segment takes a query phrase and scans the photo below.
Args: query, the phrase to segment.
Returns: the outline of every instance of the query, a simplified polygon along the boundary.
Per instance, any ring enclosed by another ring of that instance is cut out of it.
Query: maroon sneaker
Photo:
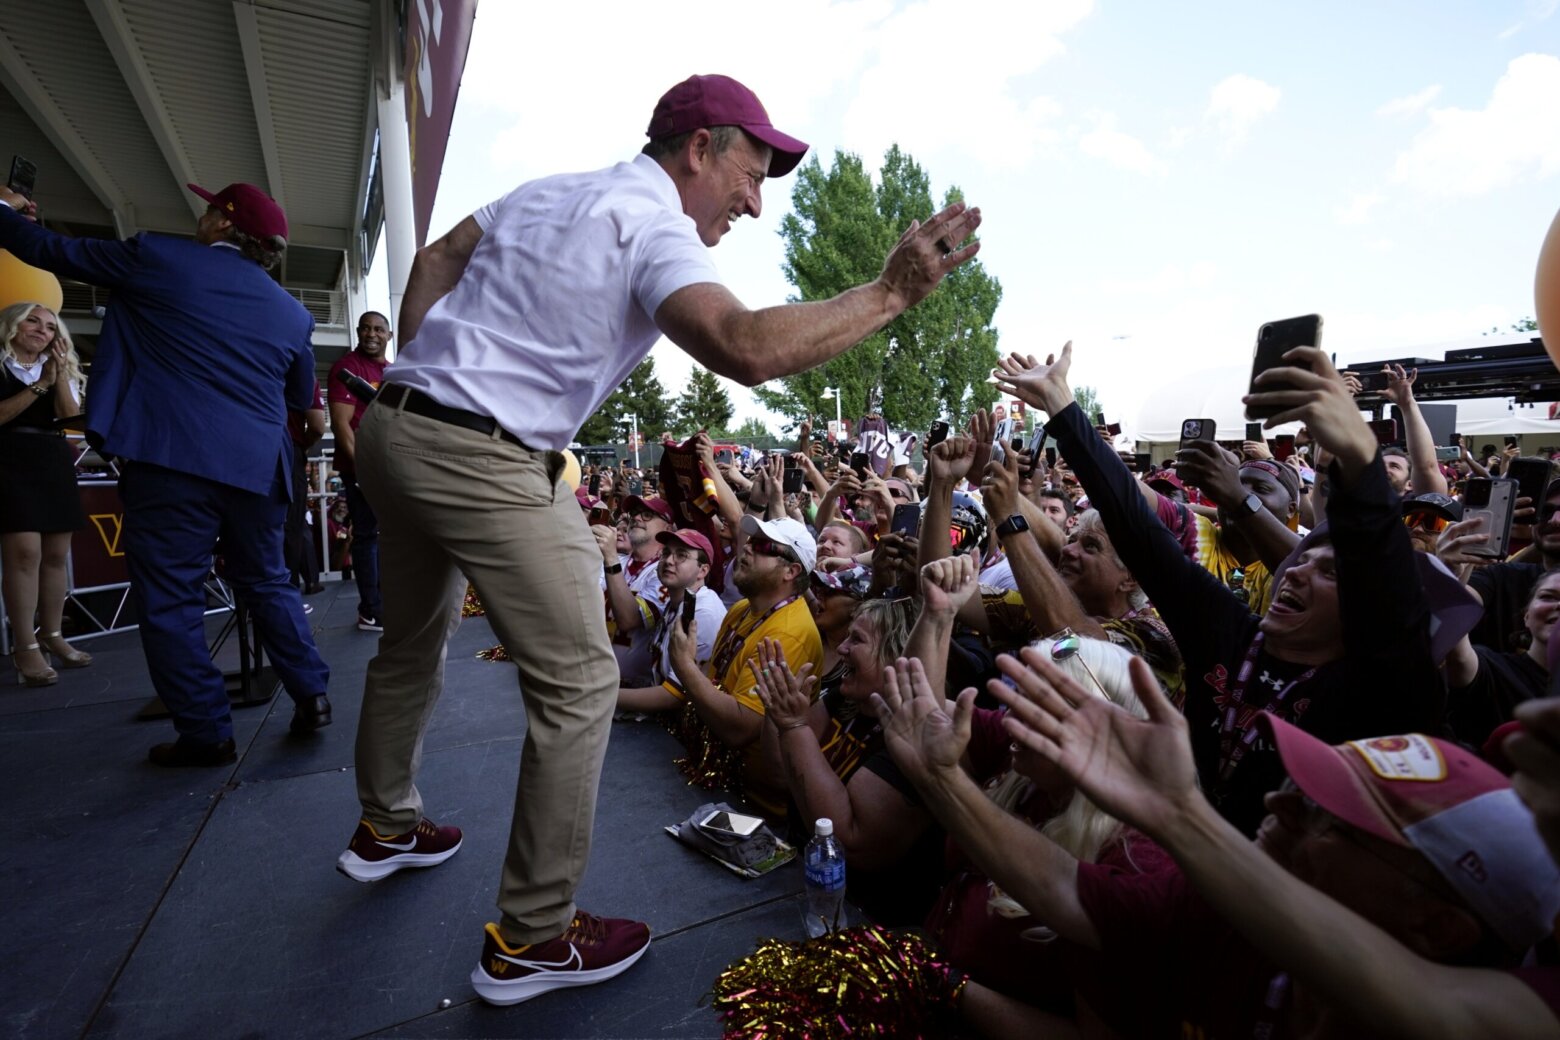
[[[479,997],[492,1005],[514,1005],[559,988],[593,984],[611,978],[627,970],[645,953],[651,940],[647,924],[624,919],[599,918],[579,910],[568,929],[557,939],[513,948],[503,940],[496,924],[486,924],[486,939],[481,959],[470,978]]]
[[[379,880],[407,867],[430,867],[444,862],[458,851],[462,843],[462,832],[454,826],[440,827],[424,817],[413,830],[400,835],[382,836],[365,820],[361,820],[351,839],[347,850],[338,858],[337,869],[354,880],[365,882]]]

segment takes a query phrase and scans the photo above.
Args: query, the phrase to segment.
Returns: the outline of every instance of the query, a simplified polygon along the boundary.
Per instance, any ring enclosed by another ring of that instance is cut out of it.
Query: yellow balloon
[[[63,301],[62,289],[57,278],[49,272],[27,265],[5,250],[0,250],[0,307],[22,302],[39,303],[58,313]]]
[[[577,490],[581,482],[581,467],[578,460],[571,451],[565,449],[562,453],[564,457],[564,466],[559,479],[570,486],[571,490]]]
[[[1535,313],[1540,335],[1552,360],[1560,367],[1560,213],[1557,214],[1549,229],[1539,256],[1535,278]]]

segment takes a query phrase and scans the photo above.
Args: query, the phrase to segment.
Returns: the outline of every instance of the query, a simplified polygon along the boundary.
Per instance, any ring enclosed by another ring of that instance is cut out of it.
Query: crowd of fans
[[[1506,559],[1476,555],[1489,534],[1460,513],[1466,481],[1515,466],[1515,447],[1441,461],[1413,402],[1413,372],[1387,371],[1403,443],[1383,445],[1353,399],[1360,388],[1309,347],[1252,394],[1302,428],[1294,443],[1187,441],[1158,467],[1116,449],[1067,388],[1070,346],[1057,358],[1009,357],[998,384],[1045,420],[1043,439],[983,412],[929,449],[920,468],[901,455],[873,458],[802,429],[796,449],[732,458],[702,433],[675,445],[660,472],[588,467],[576,498],[602,552],[605,612],[620,664],[619,720],[660,717],[685,745],[679,767],[691,783],[736,792],[779,833],[798,843],[826,816],[848,855],[850,900],[875,924],[923,928],[950,968],[925,1012],[987,1035],[1273,1035],[1373,1031],[1427,1035],[1555,1035],[1560,996],[1552,934],[1560,907],[1560,826],[1560,701],[1548,701],[1550,638],[1560,605],[1560,480],[1518,500]]]

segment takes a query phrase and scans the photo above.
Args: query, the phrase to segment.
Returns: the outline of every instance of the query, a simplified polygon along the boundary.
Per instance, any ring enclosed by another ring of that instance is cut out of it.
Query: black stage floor
[[[672,763],[677,744],[655,723],[615,722],[601,788],[591,863],[578,895],[585,910],[649,921],[654,937],[650,951],[628,974],[602,985],[556,992],[506,1010],[483,1005],[468,986],[496,892],[525,723],[514,667],[473,656],[495,641],[484,619],[468,619],[451,643],[445,692],[427,738],[419,785],[434,819],[463,827],[466,846],[447,864],[362,886],[335,872],[333,863],[357,822],[351,758],[364,669],[378,637],[355,629],[355,588],[334,584],[311,599],[317,642],[330,667],[335,724],[303,740],[288,736],[291,700],[235,710],[240,757],[235,767],[165,771],[145,763],[147,747],[172,737],[171,723],[133,720],[151,692],[137,634],[126,633],[87,642],[97,662],[42,690],[22,689],[9,668],[0,684],[0,766],[11,825],[0,846],[0,1033],[9,1038],[573,1037],[719,1037],[719,1022],[703,1000],[720,968],[767,936],[801,938],[800,867],[792,863],[758,880],[743,879],[674,842],[662,829],[710,798],[684,785]]]

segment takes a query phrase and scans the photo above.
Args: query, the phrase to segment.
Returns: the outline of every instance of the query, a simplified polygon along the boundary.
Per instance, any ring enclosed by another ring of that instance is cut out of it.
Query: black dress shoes
[[[295,734],[307,733],[331,724],[331,705],[326,695],[322,694],[298,701],[295,705],[295,712],[290,725],[290,731]]]
[[[175,742],[159,744],[150,749],[148,758],[151,763],[164,767],[215,767],[236,761],[236,745],[233,739],[213,744],[181,738]]]

